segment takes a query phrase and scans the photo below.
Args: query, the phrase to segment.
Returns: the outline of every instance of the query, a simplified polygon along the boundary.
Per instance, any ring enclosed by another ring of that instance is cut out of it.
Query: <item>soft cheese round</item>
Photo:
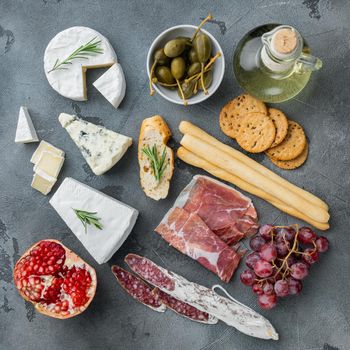
[[[109,67],[117,62],[117,56],[108,39],[98,32],[90,28],[86,27],[76,26],[67,29],[57,34],[50,42],[45,50],[44,61],[44,65],[45,73],[49,83],[53,89],[63,96],[78,101],[83,101],[87,100],[85,76],[86,69],[91,68],[98,68]],[[60,69],[49,72],[53,67],[58,58],[60,62],[64,60],[82,45],[84,45],[95,38],[102,41],[98,47],[103,50],[103,54],[95,54],[87,56],[87,59],[80,58],[72,60],[70,64],[61,67],[68,69]]]

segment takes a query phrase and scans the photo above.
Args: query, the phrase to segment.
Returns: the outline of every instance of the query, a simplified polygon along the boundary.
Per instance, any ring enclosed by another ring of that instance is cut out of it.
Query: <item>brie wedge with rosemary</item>
[[[116,63],[110,68],[97,80],[93,84],[98,91],[117,109],[120,104],[125,96],[126,86],[125,77],[122,68],[120,64]]]
[[[45,50],[44,61],[44,70],[49,83],[53,89],[63,96],[76,101],[83,101],[87,100],[86,78],[86,70],[92,68],[99,68],[110,67],[117,62],[117,57],[115,52],[108,40],[100,33],[90,28],[78,26],[69,28],[57,34],[50,42]],[[93,51],[88,50],[77,54],[76,50],[91,42],[96,44],[97,50]],[[60,66],[56,69],[53,68],[66,60],[69,62]],[[67,59],[75,55],[74,59]]]
[[[137,210],[101,192],[71,178],[65,178],[63,182],[50,200],[50,203],[74,234],[81,242],[96,261],[100,264],[108,261],[117,250],[121,247],[133,228],[137,218],[138,214]],[[85,227],[75,210],[82,211],[93,215],[98,221],[99,227],[90,224]]]
[[[21,106],[20,108],[18,122],[16,131],[15,142],[18,143],[26,143],[37,142],[39,141],[29,113],[27,108]]]
[[[64,113],[60,113],[59,120],[61,124],[67,131],[69,135],[78,147],[94,174],[101,175],[113,167],[122,157],[132,143],[132,139],[128,137],[107,129],[105,127],[96,125],[83,120],[75,116]]]

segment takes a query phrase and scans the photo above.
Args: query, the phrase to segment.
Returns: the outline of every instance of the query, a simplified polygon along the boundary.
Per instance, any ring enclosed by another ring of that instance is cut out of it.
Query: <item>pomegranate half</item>
[[[47,239],[38,242],[28,249],[17,262],[14,269],[14,279],[15,285],[20,294],[24,299],[33,303],[37,311],[48,316],[61,319],[69,318],[77,315],[83,312],[91,302],[95,294],[97,283],[96,273],[94,269],[73,252],[57,240]]]

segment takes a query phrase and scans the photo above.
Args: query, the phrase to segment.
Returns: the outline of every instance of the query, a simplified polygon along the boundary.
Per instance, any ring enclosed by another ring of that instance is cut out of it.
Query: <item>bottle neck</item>
[[[294,60],[281,60],[272,56],[268,49],[263,44],[260,54],[262,64],[269,70],[276,73],[287,73],[291,70],[293,69],[295,62]]]

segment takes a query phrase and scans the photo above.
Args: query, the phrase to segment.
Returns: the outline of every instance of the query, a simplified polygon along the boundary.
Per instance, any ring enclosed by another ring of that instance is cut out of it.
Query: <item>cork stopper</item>
[[[289,28],[282,28],[274,33],[272,39],[271,43],[274,50],[280,54],[287,55],[293,52],[296,48],[298,43],[298,39],[296,33],[292,30]]]

